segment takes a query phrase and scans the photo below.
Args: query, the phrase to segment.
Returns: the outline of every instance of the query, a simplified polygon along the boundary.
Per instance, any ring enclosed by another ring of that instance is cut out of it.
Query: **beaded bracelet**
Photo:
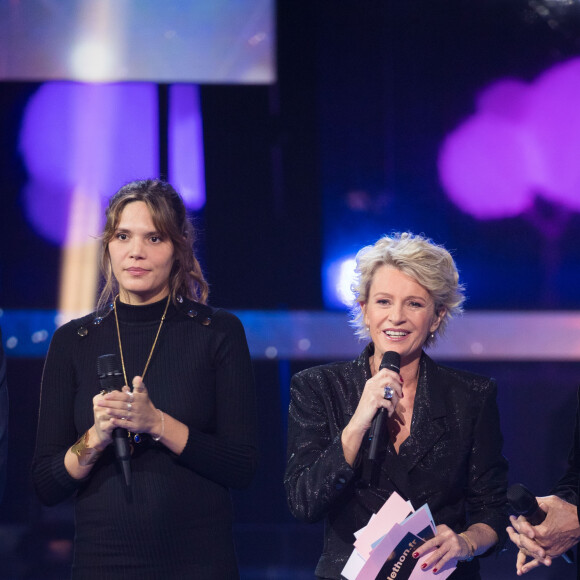
[[[464,539],[468,546],[468,556],[462,560],[461,561],[469,562],[473,560],[474,558],[475,552],[475,548],[469,537],[463,532],[458,535],[460,536]]]
[[[165,421],[163,412],[159,409],[156,410],[161,414],[161,418],[162,426],[161,433],[160,435],[156,437],[152,435],[152,437],[153,441],[157,442],[163,437],[164,433],[165,425]]]

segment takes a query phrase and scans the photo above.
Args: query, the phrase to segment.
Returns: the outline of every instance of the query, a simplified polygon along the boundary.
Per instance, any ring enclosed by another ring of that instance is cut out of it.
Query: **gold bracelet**
[[[76,455],[80,466],[87,466],[96,463],[102,452],[94,448],[90,448],[88,445],[89,432],[87,430],[71,448],[72,453]]]
[[[475,555],[475,548],[469,537],[463,532],[458,535],[464,539],[468,546],[468,556],[460,561],[463,561],[468,562],[473,560]]]

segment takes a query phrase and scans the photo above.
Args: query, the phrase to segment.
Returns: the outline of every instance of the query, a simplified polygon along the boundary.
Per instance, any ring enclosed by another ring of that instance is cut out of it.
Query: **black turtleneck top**
[[[43,372],[39,422],[33,470],[35,489],[42,502],[51,506],[74,494],[76,527],[73,578],[86,580],[99,579],[147,580],[193,578],[228,580],[238,577],[232,534],[232,507],[228,488],[247,487],[256,469],[256,419],[254,378],[243,326],[234,315],[184,299],[175,306],[171,303],[144,381],[154,406],[189,426],[189,440],[179,457],[147,435],[134,445],[131,459],[132,487],[126,488],[111,446],[103,453],[87,478],[75,481],[66,471],[63,459],[69,447],[94,423],[92,399],[100,390],[96,367],[99,355],[119,352],[114,316],[112,311],[101,317],[94,314],[69,322],[54,333]],[[166,303],[166,299],[148,306],[117,305],[123,351],[128,380],[142,374]]]

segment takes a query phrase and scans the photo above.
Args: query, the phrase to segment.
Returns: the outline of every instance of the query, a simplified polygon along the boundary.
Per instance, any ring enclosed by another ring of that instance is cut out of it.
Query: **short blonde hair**
[[[360,339],[370,339],[370,334],[365,324],[361,304],[367,302],[370,289],[374,275],[378,268],[384,265],[392,266],[411,277],[427,290],[433,299],[436,314],[443,312],[437,333],[443,334],[450,319],[462,312],[462,305],[465,299],[463,285],[459,283],[459,275],[454,261],[450,253],[443,247],[420,235],[404,232],[382,237],[373,245],[364,247],[356,255],[356,279],[352,286],[355,299],[351,309],[352,318],[351,323]],[[432,345],[436,337],[429,334],[424,346]]]

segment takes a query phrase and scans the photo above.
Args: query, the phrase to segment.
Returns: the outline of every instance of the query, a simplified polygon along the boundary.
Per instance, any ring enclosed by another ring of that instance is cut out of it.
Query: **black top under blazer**
[[[398,456],[385,431],[379,462],[373,469],[368,458],[368,441],[364,442],[354,468],[347,463],[342,450],[341,432],[354,414],[366,382],[371,376],[369,360],[375,348],[372,342],[356,360],[319,366],[298,373],[292,378],[288,430],[288,453],[285,486],[290,510],[296,518],[309,522],[325,519],[324,547],[315,573],[320,578],[341,579],[340,573],[353,549],[354,532],[366,525],[372,513],[376,513],[395,490],[417,508],[428,502],[436,524],[446,524],[458,533],[475,523],[485,523],[495,530],[499,538],[496,549],[504,544],[508,522],[506,502],[507,462],[502,455],[503,440],[500,429],[495,380],[479,375],[438,365],[423,352],[421,359],[410,436],[401,444]],[[477,558],[471,562],[460,563],[451,578],[479,579]]]

